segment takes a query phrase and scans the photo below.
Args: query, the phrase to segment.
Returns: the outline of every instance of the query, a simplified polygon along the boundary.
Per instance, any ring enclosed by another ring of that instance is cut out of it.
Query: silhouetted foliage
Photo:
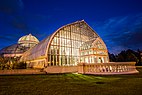
[[[11,69],[26,69],[26,63],[22,62],[18,62],[20,63],[15,63],[13,64],[13,68]]]
[[[142,66],[142,60],[141,53],[142,53],[139,49],[136,51],[134,51],[130,49],[126,50],[125,52],[125,50],[120,52],[120,53],[116,55],[112,54],[109,53],[109,57],[111,62],[136,62],[136,66],[137,65],[141,66],[140,65]]]
[[[26,67],[26,63],[22,62],[19,62],[20,58],[20,57],[13,58],[12,56],[12,58],[8,57],[0,57],[0,68],[1,70],[8,69],[25,69]]]
[[[116,56],[114,54],[110,54],[109,52],[109,57],[111,62],[115,62],[116,60]]]

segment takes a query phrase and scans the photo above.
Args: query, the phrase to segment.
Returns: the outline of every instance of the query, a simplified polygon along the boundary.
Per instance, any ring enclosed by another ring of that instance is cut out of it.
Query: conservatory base
[[[83,63],[79,63],[78,66],[50,66],[44,69],[45,72],[48,73],[72,73],[87,74],[102,75],[107,75],[122,74],[131,74],[138,73],[138,71],[137,71],[135,66],[135,62],[111,62],[109,63],[89,63],[91,64]]]

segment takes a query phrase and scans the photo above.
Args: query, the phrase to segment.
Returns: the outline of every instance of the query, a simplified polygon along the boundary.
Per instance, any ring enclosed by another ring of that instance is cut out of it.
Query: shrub
[[[13,68],[11,69],[26,69],[26,63],[24,62],[18,62],[20,63],[15,63],[13,64]]]

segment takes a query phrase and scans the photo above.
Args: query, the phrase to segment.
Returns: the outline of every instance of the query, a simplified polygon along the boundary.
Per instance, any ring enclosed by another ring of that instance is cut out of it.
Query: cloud
[[[25,17],[23,16],[16,16],[12,19],[11,20],[9,24],[12,25],[10,26],[16,29],[20,30],[24,33],[26,34],[29,33],[29,27],[27,22],[26,21]]]
[[[52,17],[41,14],[35,13],[37,14],[29,13],[25,12],[24,9],[24,5],[22,1],[23,0],[0,0],[0,34],[1,32],[0,38],[0,42],[5,42],[0,44],[0,48],[4,48],[1,46],[7,46],[14,43],[17,43],[18,39],[22,36],[26,35],[30,33],[38,38],[38,39],[42,40],[44,38],[48,35],[47,28],[47,27],[48,21],[48,20]]]
[[[21,14],[24,7],[24,5],[22,1],[23,0],[0,0],[0,30],[1,36],[0,34],[0,39],[1,45],[0,43],[0,48],[2,48],[2,46],[7,46],[14,43],[18,43],[17,42],[18,39],[21,35],[20,31],[17,31],[23,29],[26,27],[26,24],[16,16],[22,15]],[[3,42],[5,43],[2,43]]]
[[[47,36],[47,32],[48,34],[47,30],[44,30],[43,32],[43,28],[47,29],[47,27],[45,27],[48,19],[48,16],[47,18],[43,15],[32,15],[26,14],[28,15],[24,15],[12,16],[13,17],[9,16],[11,17],[8,16],[4,19],[0,18],[1,22],[0,21],[0,25],[2,25],[0,29],[0,31],[5,31],[3,34],[2,32],[3,36],[7,36],[7,33],[12,35],[13,34],[18,36],[13,39],[14,40],[20,37],[25,35],[30,34],[30,33],[38,38],[40,38],[40,40]],[[3,39],[2,37],[0,40]]]
[[[108,46],[110,52],[113,53],[117,53],[121,51],[121,50],[128,49],[128,48],[135,49],[135,50],[139,48],[140,49],[142,49],[142,42],[141,44],[142,38],[142,14],[136,14],[138,15],[133,16],[135,15],[124,16],[111,18],[94,26],[95,29],[100,35],[103,39],[107,45],[107,48]]]
[[[17,43],[17,40],[13,37],[15,36],[9,35],[10,36],[5,36],[1,35],[0,38],[1,43],[0,44],[0,49],[1,49],[10,45]]]
[[[17,13],[21,11],[22,8],[23,10],[23,4],[22,0],[0,0],[0,12],[7,14],[13,14]]]
[[[0,45],[0,49],[9,45],[17,43],[17,38],[16,40],[17,36],[16,34],[5,34],[8,36],[6,36],[2,34],[0,36],[0,43],[1,41]]]

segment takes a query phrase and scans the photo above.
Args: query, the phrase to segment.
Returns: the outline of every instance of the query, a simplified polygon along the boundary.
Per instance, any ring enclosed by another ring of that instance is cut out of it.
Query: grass
[[[139,68],[140,73],[139,74],[127,75],[118,75],[100,76],[90,75],[72,74],[66,74],[38,75],[10,75],[0,76],[0,95],[142,95],[142,68]]]

